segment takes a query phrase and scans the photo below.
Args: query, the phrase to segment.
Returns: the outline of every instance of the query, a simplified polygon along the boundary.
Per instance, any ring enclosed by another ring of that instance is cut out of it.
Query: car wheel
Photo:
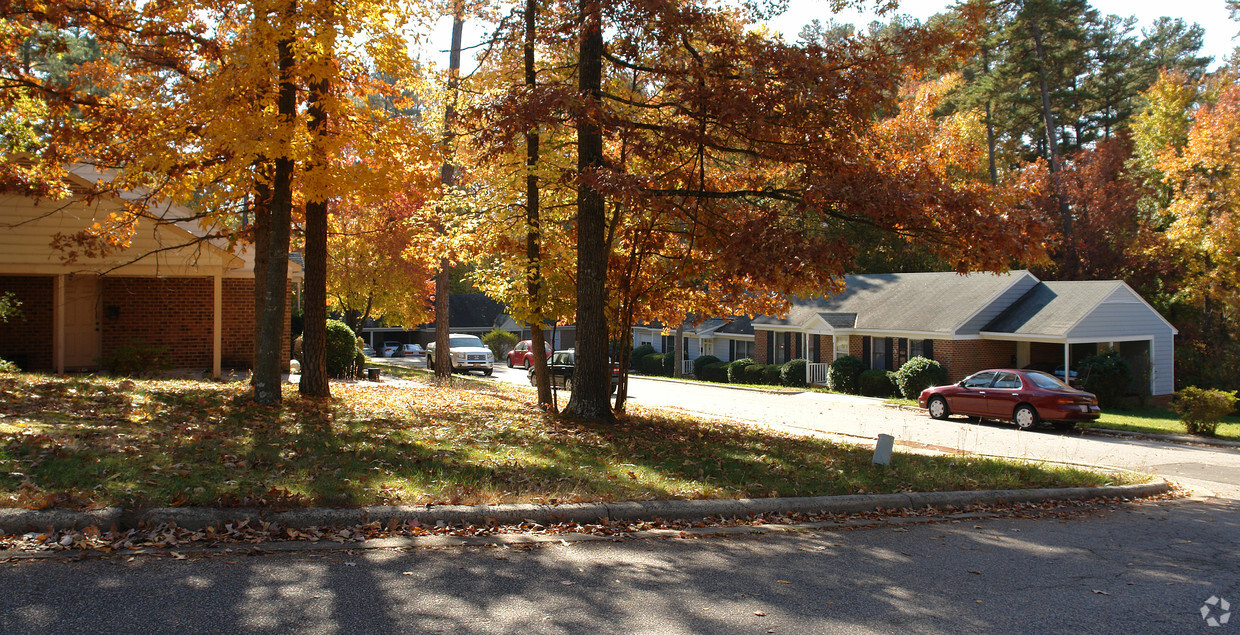
[[[1027,404],[1022,404],[1015,409],[1013,417],[1013,421],[1020,430],[1027,430],[1032,428],[1039,422],[1039,417],[1035,409],[1031,406]]]
[[[531,363],[530,357],[526,356],[523,361],[524,367],[527,371],[528,370],[530,369],[532,364]]]
[[[531,372],[532,373],[528,373],[528,378],[531,386],[537,387],[537,379],[535,373]]]
[[[927,409],[931,417],[938,420],[946,419],[950,414],[947,404],[944,398],[936,396],[931,398],[927,405]]]
[[[428,355],[426,362],[426,366],[428,370],[434,370],[434,362],[431,356]]]
[[[1076,426],[1076,422],[1068,421],[1059,421],[1052,424],[1054,428],[1059,431],[1065,432],[1073,430]]]
[[[509,355],[506,359],[506,366],[509,368],[513,368],[514,364],[513,366],[512,360],[510,356]]]
[[[572,379],[569,377],[565,377],[563,385],[563,390],[568,391],[572,391]]]
[[[484,372],[484,376],[489,377],[493,376],[493,369],[486,369]]]

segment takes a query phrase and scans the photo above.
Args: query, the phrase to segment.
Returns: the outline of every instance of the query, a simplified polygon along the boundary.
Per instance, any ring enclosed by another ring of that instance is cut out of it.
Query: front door
[[[73,275],[64,277],[64,319],[65,367],[70,370],[97,366],[101,352],[99,280],[97,276],[89,275]]]

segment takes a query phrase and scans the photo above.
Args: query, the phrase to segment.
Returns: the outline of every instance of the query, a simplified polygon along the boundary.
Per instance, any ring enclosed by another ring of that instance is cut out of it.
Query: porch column
[[[61,274],[54,277],[53,301],[54,305],[54,331],[53,336],[54,358],[54,365],[57,374],[63,375],[65,371],[65,305],[66,301],[65,294],[65,275]]]
[[[216,274],[213,278],[213,323],[212,376],[217,381],[222,378],[222,275]]]
[[[1069,363],[1070,353],[1070,344],[1065,341],[1064,348],[1064,383],[1069,385],[1071,384],[1070,379]]]

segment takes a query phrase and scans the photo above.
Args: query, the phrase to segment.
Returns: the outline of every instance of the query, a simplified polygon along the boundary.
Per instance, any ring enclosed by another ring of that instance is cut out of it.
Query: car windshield
[[[483,347],[482,341],[477,336],[452,336],[450,339],[450,348]]]
[[[1064,390],[1069,388],[1062,381],[1055,377],[1040,371],[1028,372],[1027,377],[1037,386],[1044,389],[1057,390]]]

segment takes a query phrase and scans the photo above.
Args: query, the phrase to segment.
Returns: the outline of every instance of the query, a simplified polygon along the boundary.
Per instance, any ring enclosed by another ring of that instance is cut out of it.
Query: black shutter
[[[736,340],[729,340],[729,354],[728,361],[734,361],[736,358]]]
[[[928,359],[934,359],[933,354],[933,340],[929,339],[923,340],[923,356]]]
[[[773,363],[775,352],[775,333],[772,331],[767,331],[767,354],[766,359],[762,360],[762,363],[768,364]]]
[[[894,357],[893,352],[893,338],[884,338],[885,356],[885,370],[893,370]]]
[[[782,363],[791,359],[792,353],[792,336],[791,332],[784,332],[783,354],[778,358],[778,363]]]
[[[871,361],[871,337],[865,335],[862,339],[862,356],[863,368],[867,370],[871,369],[872,362]]]
[[[906,338],[900,338],[898,341],[900,352],[900,360],[901,364],[908,361],[910,357],[910,341]]]
[[[812,336],[812,341],[811,345],[812,349],[811,353],[807,358],[813,363],[819,363],[821,356],[820,352],[821,344],[820,335],[816,334]]]

